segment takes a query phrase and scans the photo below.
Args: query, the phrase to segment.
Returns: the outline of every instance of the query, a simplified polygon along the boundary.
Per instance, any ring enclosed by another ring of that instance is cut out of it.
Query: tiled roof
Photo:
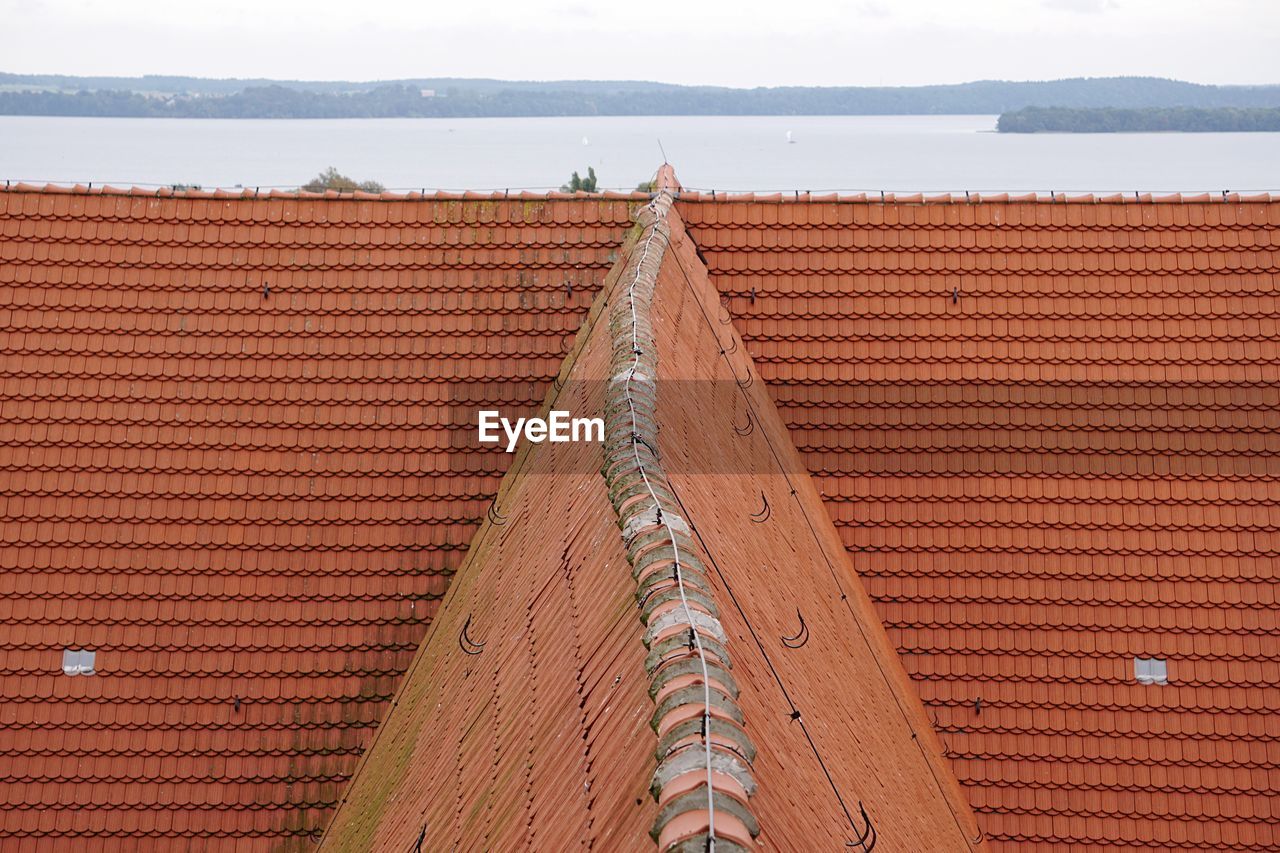
[[[632,219],[626,200],[337,200],[0,191],[0,498],[5,526],[0,549],[0,751],[6,756],[0,774],[0,834],[14,842],[37,835],[58,848],[72,842],[170,850],[187,838],[222,849],[263,850],[319,832],[425,630],[508,462],[507,453],[463,451],[449,425],[460,406],[488,402],[516,412],[537,406]],[[64,649],[96,650],[96,677],[63,675]]]
[[[494,516],[485,522],[390,712],[325,835],[324,850],[561,849],[651,850],[650,827],[660,850],[706,851],[706,776],[714,777],[717,849],[978,850],[977,829],[920,705],[770,401],[732,327],[717,322],[715,294],[676,214],[664,215],[661,195],[630,242],[545,407],[607,418],[606,444],[526,445],[503,483]]]
[[[297,845],[323,825],[494,494],[509,457],[464,446],[446,425],[485,399],[513,412],[537,404],[615,256],[639,198],[484,193],[310,198],[307,194],[94,189],[0,190],[0,418],[5,536],[0,545],[0,747],[3,751],[1,834],[138,849],[199,837],[218,850]],[[1280,203],[1242,196],[1105,198],[714,196],[683,192],[677,206],[803,458],[935,724],[994,850],[1241,850],[1275,846],[1279,629],[1275,614],[1277,349],[1276,241]],[[63,676],[63,650],[92,648],[99,677]],[[1135,683],[1134,657],[1167,659],[1168,685]]]
[[[1218,199],[1165,204],[940,203],[724,202],[684,195],[678,207],[812,474],[939,733],[994,850],[1259,850],[1280,846],[1276,825],[1280,751],[1280,622],[1275,599],[1280,523],[1280,292],[1280,204]],[[1166,658],[1168,685],[1137,683],[1134,657]]]

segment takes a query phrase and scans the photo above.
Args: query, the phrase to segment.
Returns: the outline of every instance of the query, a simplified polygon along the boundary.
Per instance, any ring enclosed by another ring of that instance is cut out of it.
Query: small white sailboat
[[[590,144],[589,138],[585,136],[583,137],[582,138],[582,145],[585,146],[589,146]]]
[[[791,130],[787,130],[785,136],[786,136],[786,140],[788,144],[795,144],[796,140],[793,138],[793,134]]]

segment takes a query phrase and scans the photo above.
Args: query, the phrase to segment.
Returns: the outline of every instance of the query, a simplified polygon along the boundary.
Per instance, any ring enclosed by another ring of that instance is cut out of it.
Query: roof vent
[[[1167,667],[1167,661],[1162,658],[1154,658],[1134,657],[1135,679],[1142,684],[1168,684]]]
[[[66,675],[95,675],[95,664],[96,652],[88,650],[65,649],[63,656],[63,670]]]

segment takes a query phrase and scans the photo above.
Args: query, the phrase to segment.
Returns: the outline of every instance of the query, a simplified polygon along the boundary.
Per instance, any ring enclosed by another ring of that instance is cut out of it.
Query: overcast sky
[[[636,79],[728,85],[905,85],[985,79],[1042,79],[1074,76],[1157,75],[1208,83],[1280,83],[1280,0],[780,0],[548,0],[363,0],[0,0],[0,18],[5,32],[0,71],[92,75],[180,74],[197,76],[351,80],[446,76],[516,79]]]

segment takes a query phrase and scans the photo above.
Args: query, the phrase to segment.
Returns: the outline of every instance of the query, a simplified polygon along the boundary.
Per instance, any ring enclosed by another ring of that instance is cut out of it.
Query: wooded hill
[[[1081,108],[1280,107],[1280,86],[1209,86],[1158,78],[1083,78],[1038,82],[983,81],[952,85],[904,87],[791,87],[740,89],[627,81],[568,81],[538,82],[430,78],[373,83],[203,79],[180,77],[103,78],[0,74],[0,114],[25,115],[221,118],[321,118],[640,115],[788,115],[1001,114],[1031,106]]]

